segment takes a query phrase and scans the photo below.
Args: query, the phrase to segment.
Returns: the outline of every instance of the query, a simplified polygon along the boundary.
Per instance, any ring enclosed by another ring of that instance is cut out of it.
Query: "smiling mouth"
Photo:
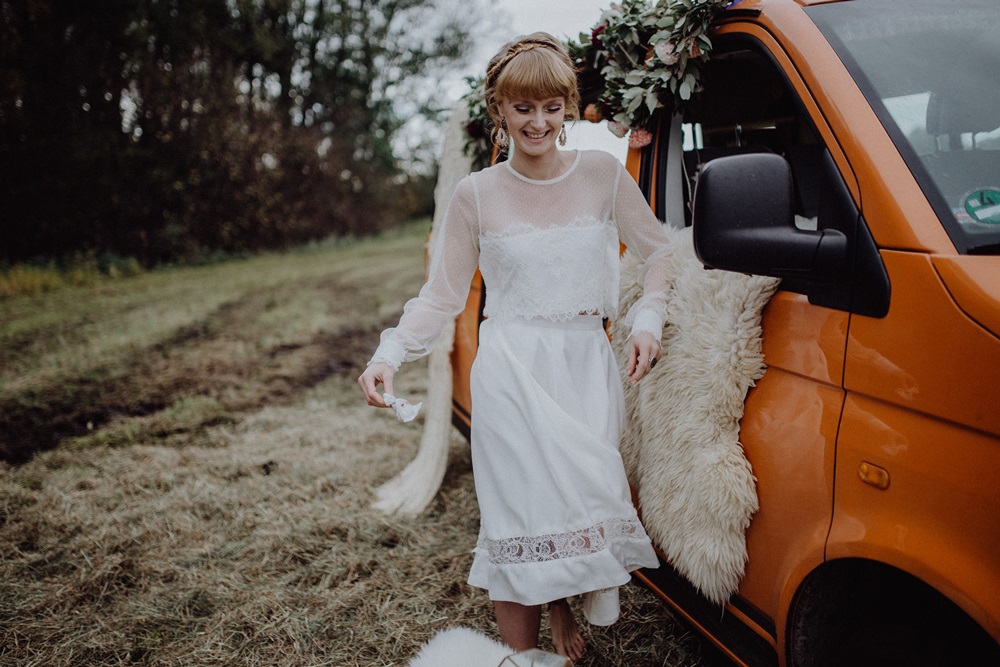
[[[548,130],[544,132],[538,133],[525,132],[525,135],[532,139],[540,139],[544,137],[548,134]]]

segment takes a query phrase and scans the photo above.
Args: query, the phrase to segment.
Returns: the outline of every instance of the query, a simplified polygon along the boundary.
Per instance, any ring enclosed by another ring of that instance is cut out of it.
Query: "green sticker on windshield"
[[[964,206],[967,213],[976,221],[985,224],[1000,224],[1000,190],[993,188],[985,188],[970,193],[965,199]]]

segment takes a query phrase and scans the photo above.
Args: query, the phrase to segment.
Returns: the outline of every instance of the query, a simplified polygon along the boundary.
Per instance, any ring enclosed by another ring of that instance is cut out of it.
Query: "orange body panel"
[[[846,313],[811,305],[805,296],[789,292],[778,292],[772,298],[765,310],[762,325],[767,334],[763,338],[763,349],[767,368],[777,368],[824,383],[840,387],[843,380],[845,345],[849,318]]]
[[[838,425],[844,397],[841,386],[848,314],[810,305],[803,295],[779,291],[767,306],[763,318],[765,363],[769,369],[748,396],[739,436],[758,481],[757,490],[761,510],[756,513],[747,532],[748,565],[738,594],[776,625],[778,642],[784,637],[784,616],[775,612],[784,607],[806,574],[823,561],[833,487],[834,459]],[[776,448],[774,442],[795,444]]]
[[[925,581],[954,601],[995,637],[1000,636],[1000,582],[997,578],[1000,545],[1000,439],[865,397],[849,396],[845,409],[837,455],[838,478],[834,521],[828,548],[828,558],[860,557],[890,564]],[[889,486],[884,491],[862,482],[857,469],[863,460],[889,471]]]
[[[477,269],[473,279],[465,308],[456,319],[454,340],[451,357],[453,373],[453,395],[454,415],[468,427],[471,426],[471,417],[472,405],[470,385],[471,369],[478,349],[479,329],[482,295],[482,277]]]
[[[1000,413],[995,392],[1000,375],[1000,339],[971,319],[955,303],[935,271],[930,257],[920,254],[883,251],[882,256],[894,287],[889,314],[881,319],[857,317],[851,323],[846,371],[846,386],[849,391],[869,396],[914,412],[921,412],[1000,437]]]
[[[1000,264],[993,257],[959,256],[933,256],[932,261],[946,288],[959,306],[969,317],[994,334],[1000,337],[1000,295],[995,288],[1000,284]]]
[[[781,609],[787,591],[794,592],[802,578],[823,561],[832,489],[835,447],[843,393],[840,389],[815,383],[772,367],[747,399],[745,415],[741,425],[741,441],[758,480],[757,491],[761,509],[755,514],[747,533],[748,563],[738,594],[776,624],[779,638],[783,636],[784,618],[775,611]],[[773,448],[771,442],[797,442],[796,448]]]

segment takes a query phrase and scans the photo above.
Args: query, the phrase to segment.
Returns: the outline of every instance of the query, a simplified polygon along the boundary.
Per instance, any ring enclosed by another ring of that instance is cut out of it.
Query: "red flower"
[[[592,32],[591,39],[591,43],[593,47],[599,49],[603,49],[603,42],[599,39],[601,34],[604,32],[607,26],[602,24],[594,28]]]
[[[473,119],[466,126],[465,130],[467,135],[475,139],[485,138],[488,134],[482,124]]]

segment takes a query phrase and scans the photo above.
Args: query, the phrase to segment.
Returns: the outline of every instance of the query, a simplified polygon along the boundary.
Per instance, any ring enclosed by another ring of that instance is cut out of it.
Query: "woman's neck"
[[[510,166],[527,179],[545,181],[557,178],[563,174],[571,165],[572,161],[568,153],[555,150],[547,152],[542,155],[534,156],[517,152],[516,147],[513,155],[510,159]]]

